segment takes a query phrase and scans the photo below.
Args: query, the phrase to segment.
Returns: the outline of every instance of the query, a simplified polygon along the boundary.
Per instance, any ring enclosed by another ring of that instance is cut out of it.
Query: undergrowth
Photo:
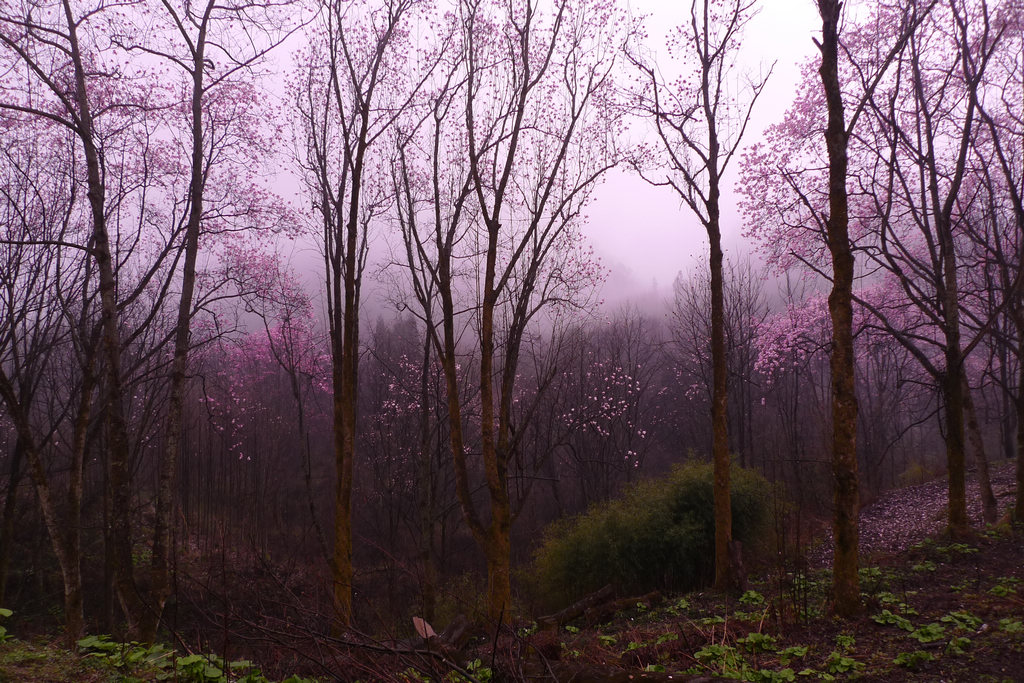
[[[622,593],[639,593],[656,589],[689,590],[708,584],[713,577],[714,539],[713,492],[713,467],[706,463],[689,463],[675,468],[665,477],[638,482],[617,499],[594,507],[584,514],[552,525],[536,555],[534,576],[535,589],[542,601],[553,607],[561,606],[611,583]],[[733,536],[744,544],[744,552],[750,556],[768,543],[772,524],[771,485],[757,473],[734,466],[731,471]]]

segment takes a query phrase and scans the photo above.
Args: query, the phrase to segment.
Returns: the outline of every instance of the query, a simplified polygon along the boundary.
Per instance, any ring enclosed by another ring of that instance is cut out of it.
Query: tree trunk
[[[488,578],[488,618],[497,624],[507,615],[511,600],[511,543],[510,539],[511,509],[507,485],[507,434],[495,410],[494,391],[495,357],[494,324],[496,295],[494,289],[499,223],[493,218],[488,221],[488,235],[480,334],[481,343],[480,378],[481,406],[481,450],[490,503],[490,520],[486,535],[484,551],[487,560]]]
[[[84,634],[84,617],[82,595],[80,545],[75,537],[80,533],[79,527],[66,528],[59,519],[51,488],[39,454],[29,433],[27,419],[21,411],[15,411],[12,407],[11,412],[19,432],[18,438],[23,445],[40,506],[41,512],[61,574],[64,589],[65,635],[67,643],[73,643]]]
[[[351,495],[352,483],[352,460],[354,453],[354,443],[351,418],[353,399],[349,394],[350,389],[341,369],[337,367],[335,374],[334,420],[336,477],[333,562],[333,593],[337,624],[347,627],[351,625],[353,612],[352,589],[354,574],[352,563]]]
[[[987,459],[984,444],[970,387],[964,377],[963,392],[967,434],[978,469],[978,479],[983,511],[983,518],[986,524],[994,524],[998,517],[998,506],[992,489]]]
[[[945,371],[942,378],[946,428],[946,446],[948,477],[949,530],[955,536],[961,536],[967,533],[969,526],[966,502],[966,494],[963,363],[960,341],[958,289],[952,239],[948,224],[944,226],[936,224],[936,230],[943,245],[943,282],[945,290],[942,301],[945,321]]]
[[[1000,429],[1002,458],[1008,461],[1014,458],[1015,450],[1016,428],[1015,421],[1016,411],[1012,404],[1013,397],[1010,388],[1010,375],[1008,366],[1010,361],[1010,355],[1006,344],[999,344],[1000,356],[999,365],[1002,408],[1001,412]]]
[[[304,402],[296,368],[292,365],[286,368],[289,376],[290,385],[296,408],[297,431],[302,443],[303,459],[303,471],[307,500],[307,505],[321,555],[325,563],[330,557],[326,540],[317,511],[312,482],[312,471],[310,435],[306,423]]]
[[[196,277],[196,267],[203,210],[205,185],[202,107],[206,22],[213,4],[209,2],[196,42],[192,61],[191,124],[192,141],[189,198],[190,208],[183,242],[184,258],[181,290],[176,318],[165,446],[159,463],[151,570],[150,608],[140,624],[139,635],[142,642],[153,642],[164,607],[171,591],[170,568],[171,538],[170,529],[174,515],[174,504],[177,487],[177,458],[181,443],[183,406],[191,335],[191,319]]]
[[[436,604],[436,583],[437,571],[434,560],[434,496],[430,420],[430,395],[429,388],[431,349],[430,327],[433,321],[428,318],[426,322],[428,329],[425,334],[420,373],[420,401],[419,496],[420,546],[422,617],[428,621],[433,621]]]
[[[731,494],[730,487],[730,457],[728,443],[727,398],[727,355],[724,316],[723,254],[718,226],[717,200],[713,217],[707,228],[710,245],[711,329],[712,383],[713,387],[711,412],[713,437],[712,446],[714,477],[713,497],[715,528],[715,586],[720,590],[734,590],[738,583],[733,573],[729,548],[732,538]]]
[[[827,102],[828,121],[825,133],[829,162],[829,214],[827,220],[828,244],[833,266],[833,285],[828,304],[832,327],[832,346],[830,360],[832,391],[832,448],[834,491],[833,531],[835,551],[833,571],[833,587],[836,615],[849,618],[859,612],[861,607],[858,570],[859,514],[858,465],[856,447],[857,403],[855,392],[854,357],[852,326],[852,286],[854,274],[854,260],[848,235],[848,198],[846,189],[848,136],[838,70],[838,27],[842,4],[836,0],[819,0],[818,4],[823,25],[820,72]]]
[[[6,591],[14,529],[14,523],[19,485],[23,471],[22,464],[24,446],[20,437],[16,437],[14,449],[11,457],[8,482],[2,520],[0,524],[0,608],[6,604]]]
[[[1024,344],[1018,350],[1018,394],[1016,402],[1017,451],[1016,456],[1016,495],[1013,518],[1018,522],[1024,522],[1024,361]]]
[[[487,594],[488,606],[488,618],[492,623],[497,624],[508,620],[511,607],[511,548],[509,507],[505,506],[492,511],[492,517],[489,543],[486,549],[488,580]]]
[[[104,373],[106,399],[104,409],[108,446],[108,482],[111,498],[110,532],[108,537],[113,544],[112,553],[115,589],[125,617],[128,635],[134,636],[145,609],[136,589],[133,570],[131,526],[131,468],[127,426],[124,414],[124,393],[121,363],[121,345],[118,321],[117,288],[110,239],[106,222],[105,191],[99,153],[96,147],[86,80],[86,72],[77,36],[77,21],[73,14],[69,0],[64,0],[63,5],[68,27],[69,45],[75,73],[75,98],[78,109],[78,135],[82,143],[87,173],[87,193],[92,219],[93,257],[97,267],[101,317],[101,343],[105,358]]]
[[[34,440],[24,402],[18,402],[11,383],[0,370],[2,398],[14,423],[17,438],[12,467],[12,483],[18,478],[13,470],[20,470],[20,461],[23,456],[28,462],[29,473],[34,484],[44,524],[61,573],[64,591],[65,637],[70,645],[81,637],[84,631],[84,618],[82,594],[80,540],[81,458],[73,456],[68,495],[68,518],[62,521],[59,517],[47,474]],[[8,553],[10,536],[13,529],[10,522],[13,518],[12,500],[16,491],[15,486],[9,486],[8,499],[5,506],[4,535],[4,554]]]
[[[969,525],[966,504],[964,441],[963,398],[962,383],[956,378],[951,378],[948,368],[942,378],[946,433],[946,450],[948,474],[948,520],[950,532],[955,536],[961,536],[967,532]],[[947,353],[947,363],[952,361],[955,365],[959,359],[950,358]]]

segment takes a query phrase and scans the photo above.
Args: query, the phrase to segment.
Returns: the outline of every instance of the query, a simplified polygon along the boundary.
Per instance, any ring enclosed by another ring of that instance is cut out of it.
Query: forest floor
[[[461,675],[452,673],[437,656],[347,652],[335,670],[341,679],[487,681],[550,680],[601,683],[624,681],[694,681],[722,677],[752,681],[838,680],[889,681],[1024,681],[1024,527],[1004,525],[986,528],[980,522],[980,506],[970,506],[977,533],[966,539],[944,539],[946,488],[942,480],[888,492],[861,512],[863,614],[843,622],[829,615],[830,550],[827,538],[810,548],[806,562],[781,561],[752,578],[743,596],[727,596],[710,591],[640,601],[598,623],[586,623],[586,616],[546,632],[526,622],[495,637],[478,637],[461,652]],[[169,671],[105,655],[84,658],[42,641],[26,642],[12,638],[0,644],[0,681],[100,683],[167,680]],[[993,485],[1002,511],[1012,503],[1013,469],[1008,465],[993,470]],[[228,675],[205,678],[212,669],[199,667],[195,681],[238,680]],[[177,681],[194,680],[179,674]]]
[[[653,605],[639,605],[596,627],[570,624],[559,632],[529,636],[525,641],[545,655],[559,680],[593,681],[690,680],[712,677],[765,681],[854,679],[868,681],[1024,681],[1024,528],[1003,524],[954,541],[943,537],[946,511],[946,482],[938,481],[891,491],[863,510],[861,517],[862,568],[860,574],[865,609],[858,618],[842,622],[829,614],[831,548],[827,538],[810,551],[808,566],[802,571],[782,563],[750,581],[749,591],[737,599],[713,592],[692,593]],[[993,487],[1002,512],[1012,505],[1014,485],[1011,465],[993,470]],[[970,504],[975,529],[982,529],[980,504]]]

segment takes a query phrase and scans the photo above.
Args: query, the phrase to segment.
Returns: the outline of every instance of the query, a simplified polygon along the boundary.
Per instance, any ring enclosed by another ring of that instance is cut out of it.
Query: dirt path
[[[862,555],[899,553],[927,537],[939,534],[946,528],[948,487],[945,478],[923,484],[889,491],[860,512],[860,547]],[[1000,516],[1012,505],[1015,493],[1015,463],[1011,462],[991,469],[992,486]],[[976,476],[972,473],[968,479],[968,511],[973,527],[983,527],[981,501]],[[831,538],[827,538],[821,546],[810,553],[809,560],[812,566],[831,566],[832,548]]]

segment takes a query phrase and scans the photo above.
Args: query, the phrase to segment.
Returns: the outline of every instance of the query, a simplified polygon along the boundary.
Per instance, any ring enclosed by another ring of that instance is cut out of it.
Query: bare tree
[[[65,635],[71,643],[83,634],[84,622],[81,564],[81,511],[86,437],[95,400],[97,338],[92,332],[93,299],[90,292],[90,262],[84,249],[66,249],[59,245],[72,242],[80,236],[81,207],[74,200],[79,187],[74,154],[67,137],[47,138],[44,125],[17,125],[5,146],[0,202],[3,229],[0,247],[0,398],[12,420],[16,435],[12,480],[23,457],[34,485],[44,521],[61,572],[64,588]],[[63,503],[59,502],[57,482],[64,478],[52,472],[59,467],[68,473]],[[10,530],[4,533],[4,554],[9,554]],[[67,453],[66,466],[58,458]]]
[[[822,27],[817,85],[808,74],[786,119],[767,131],[768,145],[755,147],[744,162],[745,207],[750,214],[749,231],[765,240],[778,265],[785,267],[799,261],[832,283],[828,304],[832,327],[831,368],[832,462],[835,496],[833,527],[836,546],[833,581],[836,612],[849,617],[859,610],[858,531],[857,400],[855,390],[853,320],[854,251],[851,241],[849,150],[859,122],[874,93],[930,6],[881,4],[848,30],[845,43],[840,35],[844,4],[836,0],[817,0]],[[868,46],[863,59],[848,43],[852,40]],[[817,136],[822,118],[826,121],[823,140]],[[891,37],[891,41],[878,41],[879,36]]]
[[[753,402],[758,391],[755,364],[757,360],[756,335],[768,312],[764,287],[765,273],[748,261],[737,263],[728,260],[723,267],[723,296],[726,349],[728,375],[736,390],[729,393],[728,405],[735,428],[730,431],[730,451],[739,455],[741,466],[746,467],[752,458],[753,434]],[[710,272],[701,270],[684,279],[682,275],[674,282],[674,304],[670,314],[672,322],[671,336],[673,349],[679,365],[694,379],[688,389],[693,389],[693,384],[699,384],[710,403],[713,388],[710,350]]]
[[[319,225],[317,231],[322,242],[333,372],[336,481],[333,574],[333,588],[338,624],[349,625],[352,619],[352,569],[351,494],[355,450],[356,408],[359,349],[359,313],[363,273],[367,256],[367,233],[371,224],[386,210],[389,200],[383,157],[374,151],[417,95],[431,64],[415,63],[407,29],[422,0],[387,0],[367,6],[335,0],[322,2],[312,29],[309,59],[302,69],[297,95],[303,149],[301,165]],[[419,82],[407,72],[423,70]]]
[[[254,125],[251,82],[267,54],[291,34],[285,17],[291,2],[207,2],[194,5],[163,0],[155,22],[144,26],[130,14],[111,36],[113,42],[127,52],[154,56],[180,72],[186,100],[181,108],[188,113],[180,119],[170,116],[166,123],[171,130],[184,129],[181,156],[186,159],[181,177],[172,179],[168,255],[173,261],[167,281],[178,279],[179,290],[174,328],[165,446],[159,465],[150,583],[149,608],[139,630],[143,640],[152,641],[171,587],[170,578],[171,530],[177,474],[177,459],[181,444],[183,402],[186,388],[192,321],[197,312],[196,287],[201,238],[223,230],[253,227],[261,221],[255,216],[260,200],[242,188],[253,190],[251,182],[238,183],[240,162],[251,165],[254,159],[268,156],[269,125],[261,129]],[[208,188],[212,188],[212,202],[208,197]]]
[[[949,527],[957,535],[967,532],[965,411],[971,404],[963,363],[990,324],[977,318],[981,311],[964,305],[963,276],[967,228],[980,186],[969,179],[971,151],[977,123],[977,92],[1000,36],[990,30],[985,2],[949,2],[948,11],[935,8],[912,35],[906,50],[895,60],[892,82],[876,90],[870,102],[865,137],[875,134],[869,147],[879,160],[866,164],[882,168],[878,176],[862,170],[861,179],[869,188],[880,229],[876,248],[866,248],[868,257],[893,275],[905,298],[922,317],[925,329],[902,329],[887,319],[892,309],[860,299],[936,380],[942,394],[949,484]],[[972,340],[964,341],[964,317],[972,318],[977,333]],[[994,518],[993,499],[987,496],[987,516]],[[933,349],[942,353],[942,363],[934,363]],[[982,453],[979,461],[984,479],[988,478]]]
[[[1017,379],[1017,394],[1014,398],[1016,413],[1017,492],[1013,515],[1018,520],[1024,519],[1024,398],[1024,255],[1024,170],[1020,162],[1024,140],[1024,116],[1021,112],[1024,101],[1024,64],[1021,57],[1024,52],[1024,26],[1019,5],[1011,3],[998,7],[992,16],[983,17],[1001,37],[1003,49],[998,51],[990,68],[991,77],[971,92],[987,134],[978,145],[983,148],[981,166],[990,189],[992,206],[1002,209],[991,213],[994,230],[980,232],[980,243],[991,249],[991,261],[995,264],[1000,288],[1004,294],[1006,313],[1016,333],[1017,339],[1015,352],[1020,375]],[[1000,229],[1001,214],[1012,217],[1005,229]],[[1001,178],[996,179],[991,167],[998,169]]]
[[[401,191],[400,216],[416,311],[426,321],[445,375],[457,494],[466,522],[487,560],[489,618],[500,621],[510,610],[512,501],[509,492],[509,467],[524,432],[513,423],[521,351],[532,325],[547,312],[570,305],[593,278],[593,265],[579,252],[576,232],[582,209],[599,178],[618,161],[614,143],[617,115],[608,104],[614,93],[612,81],[622,29],[597,4],[557,5],[549,15],[534,1],[514,2],[499,8],[468,0],[459,4],[457,34],[462,40],[439,77],[425,122],[399,144],[397,185]],[[468,358],[478,366],[480,412],[478,441],[469,431],[474,427],[460,402],[460,382]],[[469,456],[478,448],[486,487],[488,518],[482,515],[472,493]],[[549,379],[538,378],[539,394]]]
[[[639,99],[638,109],[653,120],[669,170],[666,178],[640,171],[650,183],[671,187],[704,226],[709,242],[710,321],[712,454],[714,466],[715,586],[722,589],[738,587],[738,577],[731,566],[730,549],[732,538],[727,384],[728,380],[721,229],[721,181],[741,143],[755,104],[770,74],[749,80],[738,92],[732,91],[731,84],[743,29],[755,12],[755,0],[694,0],[691,5],[689,26],[679,27],[669,41],[670,52],[681,62],[694,64],[695,74],[678,77],[675,81],[667,81],[650,60],[631,55],[631,61],[641,72],[646,86]]]

